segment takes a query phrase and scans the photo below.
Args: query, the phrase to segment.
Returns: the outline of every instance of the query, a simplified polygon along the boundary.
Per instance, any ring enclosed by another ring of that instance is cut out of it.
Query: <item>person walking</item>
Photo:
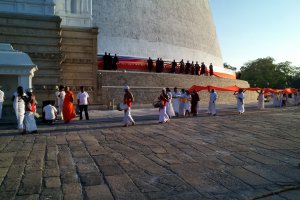
[[[26,132],[24,128],[24,125],[25,109],[26,95],[23,90],[23,88],[24,87],[20,86],[17,88],[17,92],[14,93],[13,98],[13,107],[16,115],[17,123],[17,127],[20,133],[22,134],[26,134]]]
[[[66,94],[64,90],[64,86],[62,85],[59,86],[59,91],[56,93],[58,101],[58,114],[61,118],[61,120],[65,120],[63,119],[63,115],[62,111],[63,109],[63,105],[64,99]]]
[[[5,97],[5,93],[1,90],[2,88],[1,84],[0,86],[0,121],[2,118],[2,112],[3,104]]]
[[[175,116],[175,114],[173,106],[173,102],[172,93],[170,89],[168,88],[166,88],[166,93],[168,97],[169,101],[167,103],[166,107],[166,111],[170,119]]]
[[[73,104],[74,98],[73,92],[72,92],[68,86],[66,86],[65,89],[65,98],[64,98],[62,110],[64,122],[67,123],[69,123],[72,119],[76,117],[75,109]]]
[[[125,91],[123,102],[125,106],[124,113],[124,117],[123,121],[124,123],[123,127],[128,127],[131,122],[132,126],[134,126],[136,124],[134,120],[131,115],[131,111],[132,103],[134,102],[134,98],[132,93],[130,91],[130,87],[126,85],[125,87],[124,85],[124,93]]]
[[[80,91],[77,95],[77,100],[79,108],[80,120],[82,120],[83,116],[82,118],[82,114],[83,110],[85,112],[85,116],[86,120],[89,120],[88,107],[89,103],[90,105],[89,99],[89,95],[85,90],[84,92],[84,87],[82,86],[80,86]]]
[[[159,109],[159,123],[165,123],[169,121],[170,119],[166,111],[166,107],[168,100],[169,102],[168,96],[166,92],[166,90],[167,89],[163,88],[161,93],[158,99],[162,102],[162,106]]]

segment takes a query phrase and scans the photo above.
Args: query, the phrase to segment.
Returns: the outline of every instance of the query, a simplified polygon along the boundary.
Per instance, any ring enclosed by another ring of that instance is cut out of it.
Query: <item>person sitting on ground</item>
[[[43,109],[44,114],[45,112],[45,122],[50,124],[53,125],[55,120],[57,117],[57,110],[49,101],[48,105],[46,105]]]

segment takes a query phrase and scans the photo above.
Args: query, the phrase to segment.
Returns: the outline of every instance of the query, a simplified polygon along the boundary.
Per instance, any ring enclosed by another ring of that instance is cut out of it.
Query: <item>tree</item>
[[[299,72],[299,68],[293,67],[289,61],[276,64],[274,59],[270,57],[265,58],[260,58],[256,60],[245,63],[243,67],[241,67],[241,79],[248,81],[251,87],[263,87],[268,88],[268,87],[280,89],[288,87],[296,87],[299,82],[300,73]]]

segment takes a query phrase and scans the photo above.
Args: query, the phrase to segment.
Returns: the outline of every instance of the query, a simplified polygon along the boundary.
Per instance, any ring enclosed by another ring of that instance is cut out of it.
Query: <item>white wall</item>
[[[191,60],[208,63],[212,62],[216,65],[222,65],[223,63],[215,28],[212,18],[208,0],[137,0],[139,1],[125,0],[120,1],[114,0],[103,0],[99,1],[93,1],[93,24],[99,28],[98,49],[99,53],[107,52],[140,57],[163,57],[164,59]]]

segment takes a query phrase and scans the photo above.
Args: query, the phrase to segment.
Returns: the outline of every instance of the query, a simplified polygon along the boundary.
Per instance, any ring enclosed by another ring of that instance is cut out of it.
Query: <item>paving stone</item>
[[[20,187],[18,194],[19,195],[33,194],[37,194],[41,192],[42,180],[42,171],[37,171],[30,173],[26,173],[23,178]]]
[[[45,187],[48,188],[60,188],[61,186],[60,178],[58,177],[49,177],[44,179],[45,183]]]
[[[102,185],[88,186],[84,188],[85,190],[86,198],[90,200],[112,200],[114,199],[107,185],[104,184]]]
[[[59,200],[63,200],[63,194],[61,190],[62,189],[54,189],[50,188],[52,189],[43,189],[41,194],[40,196],[40,200],[47,200],[51,199],[52,200],[52,199]]]
[[[69,184],[63,184],[63,189],[64,199],[67,200],[81,200],[83,196],[82,193],[82,188],[80,184],[78,183],[71,183]]]
[[[117,199],[134,199],[139,200],[137,199],[143,200],[141,199],[146,199],[145,197],[138,189],[132,181],[127,175],[118,175],[114,176],[107,176],[106,178],[110,187],[112,190]]]
[[[87,186],[98,185],[105,183],[104,182],[102,174],[101,174],[98,172],[93,172],[89,173],[84,173],[79,175],[80,177],[80,182],[81,182],[83,186]]]
[[[152,109],[143,111],[133,110],[134,118],[139,122],[137,126],[125,128],[119,127],[122,116],[121,112],[112,111],[108,112],[92,111],[90,116],[94,119],[90,122],[73,120],[69,125],[59,123],[53,126],[38,125],[43,134],[18,136],[16,129],[8,126],[0,126],[0,199],[68,199],[72,200],[81,199],[185,199],[237,199],[241,200],[254,198],[277,190],[287,185],[297,185],[300,181],[300,144],[299,133],[300,107],[277,108],[279,109],[267,108],[262,112],[252,108],[247,109],[245,115],[241,116],[236,115],[236,110],[222,110],[219,116],[214,118],[208,117],[203,113],[198,117],[179,119],[174,117],[169,124],[157,125],[157,111]],[[296,199],[299,195],[298,189],[270,196],[263,199]],[[228,123],[233,121],[238,123]]]
[[[16,195],[15,200],[38,200],[39,198],[39,194],[33,194],[31,195],[27,195],[17,196]]]

